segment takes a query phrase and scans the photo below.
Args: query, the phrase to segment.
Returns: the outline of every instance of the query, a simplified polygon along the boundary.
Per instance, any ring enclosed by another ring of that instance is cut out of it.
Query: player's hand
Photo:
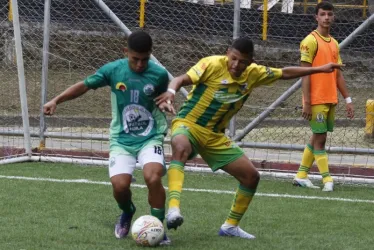
[[[52,100],[48,102],[43,106],[43,111],[45,115],[53,115],[56,109],[57,105],[55,101]]]
[[[312,118],[312,109],[310,104],[306,103],[304,103],[303,106],[302,117],[306,120],[310,121]]]
[[[157,106],[158,104],[158,107],[161,103],[166,102],[168,104],[169,104],[173,105],[174,103],[174,99],[175,95],[172,93],[168,91],[165,92],[154,99],[156,103]]]
[[[342,64],[333,63],[329,63],[327,64],[326,64],[322,66],[320,66],[320,70],[325,73],[330,73],[334,71],[335,69],[339,69],[342,70],[342,68],[346,65]]]
[[[176,113],[174,107],[172,104],[168,104],[167,102],[165,102],[161,103],[159,106],[158,104],[159,109],[163,112],[165,112],[165,111],[173,114],[174,116]]]
[[[354,117],[354,110],[353,105],[352,103],[348,103],[347,105],[346,103],[346,108],[347,116],[349,119],[353,119]]]

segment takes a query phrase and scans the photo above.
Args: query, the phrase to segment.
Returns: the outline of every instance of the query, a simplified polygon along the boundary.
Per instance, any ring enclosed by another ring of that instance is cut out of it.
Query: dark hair
[[[135,52],[142,53],[151,52],[152,50],[152,44],[153,44],[151,36],[147,33],[143,31],[133,31],[128,38],[127,42],[129,50],[131,50]]]
[[[331,11],[334,11],[334,7],[333,6],[330,2],[326,1],[323,1],[319,3],[316,6],[315,10],[315,14],[318,15],[319,9]]]
[[[254,48],[254,47],[253,43],[251,39],[247,37],[243,37],[235,39],[230,47],[239,51],[240,53],[247,54],[251,57],[253,56]]]

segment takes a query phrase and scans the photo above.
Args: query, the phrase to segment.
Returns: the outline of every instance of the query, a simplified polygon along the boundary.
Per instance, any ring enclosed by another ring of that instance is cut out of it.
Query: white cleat
[[[177,227],[181,226],[184,220],[183,217],[180,212],[180,209],[176,207],[172,207],[171,209],[170,207],[166,216],[167,222],[167,228],[170,229],[177,229]]]
[[[297,178],[295,177],[293,181],[293,185],[296,186],[304,187],[313,189],[317,189],[321,188],[318,186],[316,186],[307,178],[300,179],[302,178]]]
[[[224,224],[223,224],[220,229],[218,235],[221,236],[238,237],[248,239],[253,239],[257,238],[255,236],[248,233],[243,230],[238,226],[228,226]]]
[[[323,187],[322,191],[327,192],[332,192],[334,188],[334,186],[333,182],[326,182],[324,185],[324,189]]]
[[[169,237],[165,234],[164,233],[164,237],[162,241],[161,241],[159,245],[162,246],[167,246],[171,245],[171,241]]]

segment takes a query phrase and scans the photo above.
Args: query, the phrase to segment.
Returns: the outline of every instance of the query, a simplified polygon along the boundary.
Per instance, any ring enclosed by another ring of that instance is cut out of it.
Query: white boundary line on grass
[[[281,198],[304,199],[315,200],[320,200],[337,201],[359,203],[370,203],[374,204],[374,200],[351,199],[349,198],[328,197],[310,196],[297,195],[283,194],[260,193],[256,193],[256,196],[268,197]],[[97,181],[93,181],[85,179],[64,179],[42,178],[32,177],[16,176],[12,176],[0,175],[0,179],[13,179],[20,180],[39,181],[43,181],[59,183],[78,183],[91,184],[108,185],[112,184],[109,182]],[[183,191],[200,192],[208,193],[225,194],[236,194],[232,191],[223,190],[201,189],[188,188],[184,188]],[[131,184],[132,187],[142,188],[146,188],[146,185],[136,184]]]

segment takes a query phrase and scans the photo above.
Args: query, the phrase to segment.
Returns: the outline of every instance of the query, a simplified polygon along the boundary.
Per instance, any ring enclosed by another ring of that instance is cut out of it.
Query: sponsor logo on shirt
[[[225,103],[233,103],[238,101],[243,98],[244,95],[242,95],[235,93],[229,93],[221,91],[216,91],[214,94],[214,99],[218,101],[218,102]]]
[[[125,133],[129,133],[134,136],[148,136],[152,129],[154,124],[154,120],[151,113],[145,108],[142,106],[134,104],[125,107],[122,112],[123,116],[123,125]]]
[[[304,51],[304,53],[308,53],[309,51],[309,49],[307,45],[301,45],[300,50],[303,54]]]
[[[309,47],[306,45],[301,45],[300,48],[301,56],[304,57],[308,57],[309,59]]]
[[[121,90],[123,92],[127,90],[127,85],[126,87],[125,83],[121,82],[118,82],[116,85],[116,89],[119,90]]]

